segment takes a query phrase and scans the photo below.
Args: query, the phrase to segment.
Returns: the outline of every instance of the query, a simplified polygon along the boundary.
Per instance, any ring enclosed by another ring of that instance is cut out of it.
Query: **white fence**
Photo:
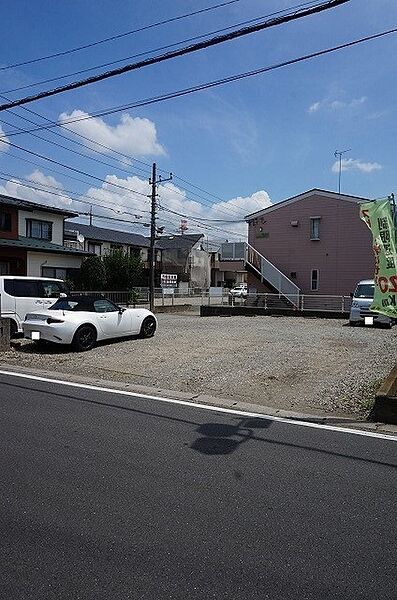
[[[293,303],[289,303],[282,294],[263,294],[253,293],[244,298],[237,298],[232,296],[227,289],[219,288],[202,290],[198,289],[181,290],[177,289],[157,288],[155,292],[155,306],[176,306],[189,305],[198,307],[202,305],[215,306],[246,306],[285,310],[286,312],[300,310],[306,312],[314,311],[335,312],[349,312],[352,299],[348,296],[324,295],[295,295]],[[135,288],[134,293],[130,291],[95,291],[73,292],[91,295],[104,295],[112,301],[123,306],[149,306],[149,293],[148,288]]]

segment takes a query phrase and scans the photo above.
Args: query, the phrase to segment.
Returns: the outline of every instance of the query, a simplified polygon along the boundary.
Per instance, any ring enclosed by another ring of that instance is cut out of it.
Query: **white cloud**
[[[165,155],[165,148],[157,141],[157,133],[155,124],[148,119],[137,117],[133,118],[128,113],[121,116],[120,122],[113,126],[108,124],[101,118],[97,117],[76,122],[65,125],[70,130],[83,135],[113,150],[129,155],[134,156]],[[89,114],[80,110],[73,110],[70,114],[66,113],[60,114],[59,119],[61,123],[70,119],[76,119],[89,116]],[[88,142],[91,147],[105,154],[109,154],[112,152],[104,148]]]
[[[329,99],[330,98],[319,101],[317,101],[310,105],[307,111],[311,114],[320,111],[320,110],[333,112],[342,110],[351,109],[355,109],[359,107],[364,104],[367,100],[367,96],[363,96],[358,98],[354,98],[349,101],[342,101],[337,99],[333,100]]]
[[[5,135],[1,125],[0,126],[0,152],[6,152],[9,148],[9,139]]]
[[[244,239],[247,235],[247,226],[243,219],[245,215],[254,212],[271,205],[271,201],[266,191],[258,191],[247,197],[238,197],[228,200],[216,202],[212,204],[205,204],[196,200],[172,182],[168,182],[158,187],[158,224],[165,227],[165,233],[176,234],[183,214],[188,218],[188,233],[203,233],[214,239]],[[106,181],[99,187],[92,187],[87,190],[88,200],[102,205],[106,204],[112,207],[113,211],[105,210],[94,205],[94,214],[116,217],[117,212],[121,218],[148,224],[150,220],[150,187],[147,181],[135,176],[128,177],[124,179],[112,175],[106,177]],[[112,222],[94,218],[94,223],[98,226],[106,226],[116,229],[126,229],[145,235],[149,235],[149,229],[141,225]],[[243,220],[239,223],[212,222],[206,219],[232,221]],[[138,215],[138,219],[132,215]]]
[[[23,180],[28,179],[31,183],[27,183],[16,178],[11,179],[4,184],[0,186],[0,193],[21,199],[49,206],[63,208],[66,210],[82,210],[82,205],[74,201],[66,194],[62,194],[62,185],[53,176],[47,176],[39,170],[35,170]],[[48,192],[43,188],[48,187]],[[32,189],[29,185],[38,189]]]
[[[320,109],[321,103],[318,101],[314,103],[309,107],[308,112],[311,113],[317,112]]]
[[[382,165],[376,162],[365,162],[360,159],[354,159],[351,158],[347,159],[342,159],[341,164],[341,171],[359,171],[365,173],[370,173],[374,171],[382,170]],[[336,173],[339,172],[339,161],[335,161],[332,167],[332,171]]]

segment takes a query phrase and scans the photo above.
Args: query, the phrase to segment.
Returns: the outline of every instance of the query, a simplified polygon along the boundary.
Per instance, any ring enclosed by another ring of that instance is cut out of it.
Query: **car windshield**
[[[88,302],[86,299],[82,299],[60,298],[48,309],[51,310],[77,311],[88,311],[92,312],[93,310],[92,302]]]
[[[356,289],[354,295],[354,297],[359,298],[365,298],[372,299],[374,296],[374,284],[359,284]]]

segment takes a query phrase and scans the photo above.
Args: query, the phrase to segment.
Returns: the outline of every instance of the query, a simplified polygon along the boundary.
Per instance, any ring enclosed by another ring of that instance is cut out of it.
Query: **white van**
[[[373,324],[381,324],[385,326],[392,327],[393,321],[390,317],[370,310],[370,307],[373,301],[375,285],[374,280],[367,279],[369,280],[363,280],[357,283],[355,290],[352,295],[352,301],[349,319],[350,325],[365,324],[365,317],[373,317]]]
[[[10,318],[10,328],[11,338],[18,332],[22,332],[22,323],[27,313],[50,307],[62,293],[68,293],[68,289],[62,280],[57,279],[21,276],[0,276],[0,316]]]

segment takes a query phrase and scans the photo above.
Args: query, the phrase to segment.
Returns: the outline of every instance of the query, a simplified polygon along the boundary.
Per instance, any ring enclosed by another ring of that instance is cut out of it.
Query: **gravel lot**
[[[171,390],[223,397],[294,411],[348,415],[364,415],[368,410],[375,390],[394,365],[397,329],[353,328],[346,326],[346,321],[289,317],[219,317],[201,318],[194,314],[158,314],[159,328],[154,338],[148,340],[130,339],[101,345],[90,352],[77,354],[59,347],[42,349],[25,340],[20,347],[0,356],[3,363],[124,382]]]

